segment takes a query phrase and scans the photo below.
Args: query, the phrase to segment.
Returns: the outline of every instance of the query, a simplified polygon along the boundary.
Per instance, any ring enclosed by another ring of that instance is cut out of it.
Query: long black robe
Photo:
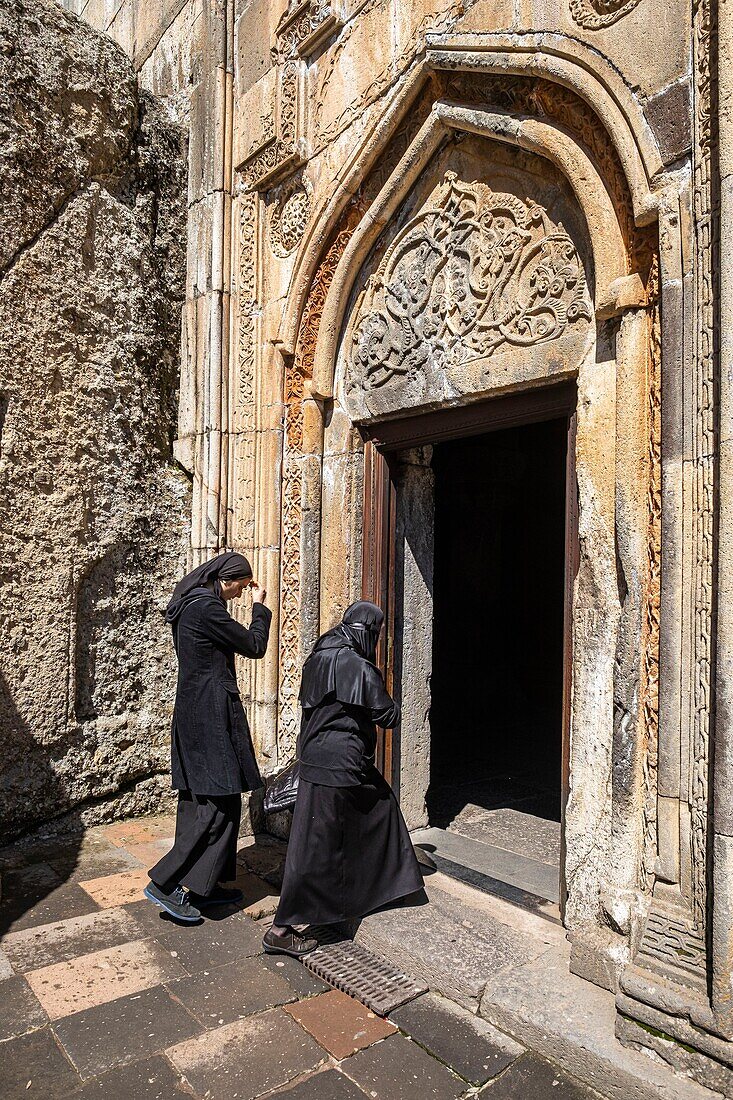
[[[333,631],[324,646],[323,638],[305,666],[301,694],[303,710],[298,749],[300,780],[288,847],[281,898],[275,918],[277,926],[330,924],[358,917],[422,889],[422,878],[404,819],[391,789],[373,765],[377,724],[390,728],[399,722],[399,706],[390,698],[378,669],[358,652],[347,632],[340,637]],[[339,695],[363,702],[342,702]],[[325,688],[326,694],[314,703]]]
[[[171,762],[173,787],[201,795],[218,796],[236,794],[263,786],[254,752],[248,723],[236,679],[235,654],[257,659],[265,656],[272,614],[262,603],[254,603],[249,630],[236,622],[228,613],[222,601],[207,587],[197,587],[190,592],[172,626],[179,665],[177,689],[172,728],[172,747]]]

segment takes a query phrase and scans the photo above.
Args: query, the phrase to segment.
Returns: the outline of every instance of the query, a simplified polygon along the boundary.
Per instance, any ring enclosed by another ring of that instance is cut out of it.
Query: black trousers
[[[174,847],[148,872],[151,880],[168,894],[178,883],[201,895],[208,896],[219,881],[232,881],[237,875],[236,853],[241,813],[241,794],[213,797],[198,795],[188,791],[179,791]]]

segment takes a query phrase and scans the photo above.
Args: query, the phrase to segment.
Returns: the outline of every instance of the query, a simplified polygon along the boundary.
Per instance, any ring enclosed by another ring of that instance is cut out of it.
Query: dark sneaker
[[[201,912],[190,903],[187,891],[178,884],[170,894],[165,893],[151,880],[143,892],[147,898],[177,920],[185,922],[196,922],[201,920]]]
[[[189,897],[191,901],[196,907],[201,908],[214,905],[237,904],[244,900],[243,892],[237,888],[228,888],[217,885],[214,889],[211,894],[204,896],[189,890]]]
[[[270,928],[263,937],[263,947],[265,952],[269,954],[284,954],[296,958],[300,958],[314,951],[318,946],[318,940],[299,933],[292,929],[283,935],[277,935]]]

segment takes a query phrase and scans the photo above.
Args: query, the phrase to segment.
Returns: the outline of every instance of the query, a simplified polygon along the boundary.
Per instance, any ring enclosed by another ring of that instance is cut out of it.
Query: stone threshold
[[[461,883],[450,883],[439,872],[425,882],[435,906],[374,914],[361,923],[356,940],[429,986],[431,990],[463,1006],[518,1042],[527,1045],[611,1100],[719,1100],[723,1094],[706,1088],[668,1066],[659,1056],[624,1047],[616,1036],[617,1013],[614,995],[570,973],[570,948],[563,929],[504,900],[484,895]],[[461,917],[456,926],[474,930],[477,953],[494,938],[512,943],[511,954],[498,962],[485,951],[486,964],[479,981],[475,972],[466,976],[461,964],[465,946],[440,916],[443,894],[452,893]]]
[[[559,869],[530,857],[440,828],[431,827],[412,832],[411,837],[414,845],[425,851],[439,869],[485,892],[496,894],[525,907],[538,911],[548,910],[543,914],[559,921]]]

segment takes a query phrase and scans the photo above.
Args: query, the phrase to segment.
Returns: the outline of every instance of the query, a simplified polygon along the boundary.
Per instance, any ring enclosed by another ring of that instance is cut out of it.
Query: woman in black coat
[[[279,905],[272,926],[263,939],[265,952],[302,956],[317,947],[316,941],[299,932],[304,926],[333,924],[358,917],[422,889],[422,878],[404,819],[391,789],[374,765],[377,740],[376,726],[392,728],[400,722],[400,708],[387,692],[381,673],[374,663],[384,616],[376,605],[360,601],[348,608],[340,625],[320,638],[304,667],[301,686],[302,723],[298,744],[300,775]]]
[[[250,563],[241,555],[228,551],[190,572],[176,587],[165,615],[171,626],[179,667],[172,731],[172,784],[179,792],[174,847],[149,872],[151,881],[144,892],[149,899],[181,921],[199,920],[201,906],[241,899],[242,893],[216,884],[236,878],[236,850],[241,811],[241,793],[263,786],[236,678],[235,654],[257,659],[265,656],[272,614],[264,605],[265,591],[253,582]],[[228,614],[224,601],[239,598],[246,587],[252,587],[253,603],[251,625],[247,630]]]

